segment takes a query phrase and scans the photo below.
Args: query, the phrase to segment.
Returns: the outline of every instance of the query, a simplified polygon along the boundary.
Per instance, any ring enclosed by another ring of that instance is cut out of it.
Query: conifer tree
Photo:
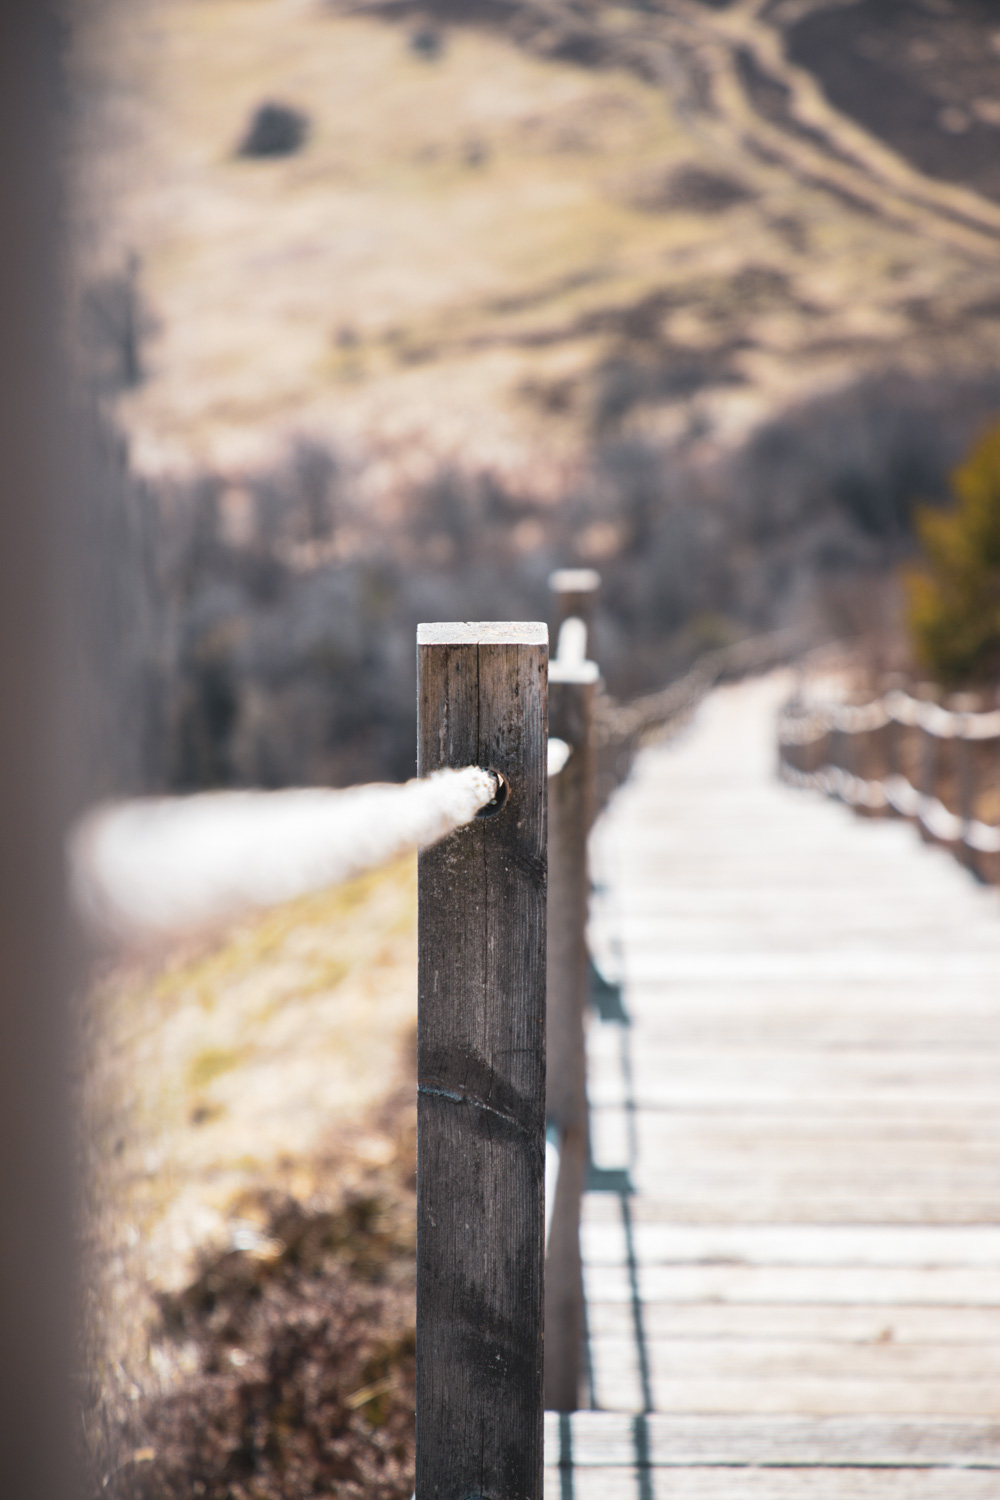
[[[921,666],[945,687],[963,687],[1000,681],[1000,426],[998,422],[977,442],[951,478],[956,504],[948,511],[925,506],[917,512],[916,525],[924,555],[922,565],[911,570],[906,579],[909,628],[915,655]]]

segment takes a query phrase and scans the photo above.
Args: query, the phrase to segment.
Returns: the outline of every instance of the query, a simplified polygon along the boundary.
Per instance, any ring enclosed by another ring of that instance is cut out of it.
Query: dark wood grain
[[[420,625],[418,633],[418,763],[422,775],[447,766],[478,764],[502,773],[508,781],[506,803],[493,817],[482,817],[419,856],[418,1204],[417,1291],[417,1496],[422,1500],[542,1500],[542,1322],[544,1225],[547,630],[540,624]]]
[[[549,783],[549,883],[547,1044],[548,1062],[547,1114],[560,1140],[560,1169],[550,1224],[546,1261],[546,1302],[545,1403],[548,1410],[573,1411],[578,1405],[583,1327],[583,1284],[579,1237],[580,1207],[589,1156],[584,1025],[588,975],[586,931],[589,890],[587,846],[594,805],[595,764],[592,734],[593,702],[598,676],[596,666],[588,661],[569,664],[553,661],[550,671],[550,731],[572,747],[566,766]]]

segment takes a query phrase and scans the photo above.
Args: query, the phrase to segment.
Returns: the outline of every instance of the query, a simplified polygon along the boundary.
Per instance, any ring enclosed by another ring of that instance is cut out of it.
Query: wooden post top
[[[549,578],[549,584],[554,600],[558,626],[569,617],[577,616],[589,629],[600,586],[600,575],[593,569],[561,569],[553,572]]]
[[[557,657],[549,662],[549,684],[569,684],[586,685],[595,684],[599,681],[600,675],[598,664],[588,659],[564,661]]]
[[[470,622],[450,622],[420,623],[417,628],[417,646],[444,645],[548,645],[548,628],[544,622],[522,622],[500,621]]]
[[[556,570],[549,575],[549,586],[552,592],[577,594],[594,593],[599,589],[601,580],[598,571],[591,569],[567,569]]]

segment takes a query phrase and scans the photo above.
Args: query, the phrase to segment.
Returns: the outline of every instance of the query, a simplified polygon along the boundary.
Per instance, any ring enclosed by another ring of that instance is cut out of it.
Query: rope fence
[[[591,651],[592,614],[600,579],[588,569],[553,574],[557,647],[550,661],[546,625],[535,622],[435,623],[418,627],[418,778],[403,786],[213,793],[94,809],[78,826],[69,848],[71,879],[78,908],[93,931],[118,942],[165,936],[318,890],[418,847],[417,1494],[513,1495],[542,1500],[542,1413],[575,1411],[584,1381],[586,1328],[580,1234],[582,1194],[598,1180],[591,1156],[586,1053],[588,1007],[624,1026],[626,1013],[601,1001],[615,988],[596,971],[588,952],[589,837],[595,815],[648,737],[684,720],[716,683],[787,660],[802,644],[789,632],[756,638],[705,655],[683,679],[624,706],[604,693]],[[623,1195],[630,1191],[627,1172],[604,1171]]]
[[[780,711],[777,728],[780,778],[795,788],[821,791],[867,815],[903,817],[915,823],[926,840],[950,848],[981,880],[1000,884],[1000,707],[984,705],[975,695],[962,694],[943,704],[935,687],[925,684],[915,694],[895,685],[866,703],[806,703],[798,693]]]
[[[595,751],[597,760],[597,805],[603,808],[616,788],[626,779],[636,754],[647,743],[662,734],[665,728],[679,729],[707,694],[722,683],[769,670],[799,657],[808,644],[801,631],[788,629],[753,637],[704,653],[686,674],[664,688],[621,704],[603,691],[598,693],[594,708]]]
[[[69,841],[70,893],[86,931],[100,943],[128,948],[221,922],[351,879],[417,848],[431,845],[476,817],[497,794],[497,779],[477,766],[445,769],[403,785],[373,784],[343,789],[299,788],[276,791],[231,791],[137,800],[95,808],[79,822]],[[561,747],[552,745],[549,757],[558,764]]]

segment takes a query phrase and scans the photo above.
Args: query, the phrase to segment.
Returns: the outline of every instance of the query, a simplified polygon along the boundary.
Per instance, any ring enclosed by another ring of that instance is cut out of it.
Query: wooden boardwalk
[[[774,778],[774,711],[787,684],[775,677],[713,693],[680,741],[645,752],[595,834],[594,948],[608,976],[621,978],[630,1024],[593,1023],[588,1042],[596,1177],[583,1205],[591,1411],[547,1419],[547,1500],[653,1500],[975,1500],[1000,1497],[1000,900],[902,823],[861,821],[838,805],[779,786]],[[620,1192],[625,1168],[635,1192]]]

